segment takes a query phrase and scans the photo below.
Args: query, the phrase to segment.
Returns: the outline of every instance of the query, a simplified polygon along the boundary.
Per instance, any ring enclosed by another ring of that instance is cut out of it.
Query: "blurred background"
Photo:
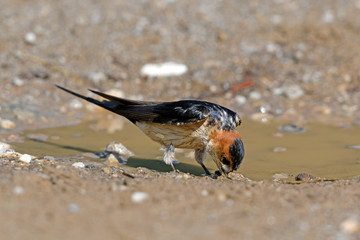
[[[54,87],[55,83],[89,96],[87,88],[96,89],[126,98],[167,101],[190,98],[216,102],[238,111],[242,117],[264,122],[274,119],[290,121],[297,124],[303,124],[312,121],[339,125],[360,124],[359,104],[360,100],[360,0],[339,1],[331,0],[322,1],[284,0],[262,1],[215,0],[211,1],[199,0],[188,1],[166,0],[119,1],[111,0],[96,1],[2,0],[0,11],[0,128],[9,129],[48,126],[79,121],[98,117],[97,108],[66,94]],[[146,64],[160,64],[169,62],[176,63],[187,70],[177,74],[164,76],[152,75],[142,71]]]

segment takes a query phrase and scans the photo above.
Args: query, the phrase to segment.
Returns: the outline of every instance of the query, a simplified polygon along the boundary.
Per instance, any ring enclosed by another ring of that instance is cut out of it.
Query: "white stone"
[[[335,19],[333,12],[330,10],[326,10],[323,14],[322,18],[323,22],[328,23],[333,23]]]
[[[13,193],[16,195],[21,195],[25,193],[25,189],[21,186],[15,186],[13,189]]]
[[[340,227],[343,232],[350,234],[360,233],[360,225],[359,221],[354,218],[349,218],[341,223]]]
[[[33,44],[37,43],[36,42],[37,37],[36,37],[35,33],[31,32],[28,32],[25,36],[24,38],[26,43]]]
[[[298,85],[291,85],[287,87],[284,90],[287,97],[294,100],[295,99],[296,99],[304,95],[304,90]]]
[[[272,91],[273,96],[278,96],[282,94],[283,94],[284,90],[282,87],[276,87],[278,88],[274,88]]]
[[[140,203],[147,199],[148,198],[148,194],[144,192],[134,192],[131,197],[131,201],[135,203]]]
[[[259,92],[253,91],[251,93],[250,91],[249,97],[254,100],[260,100],[261,98],[261,94]]]
[[[80,209],[78,205],[74,203],[73,203],[69,205],[68,208],[69,212],[74,213],[80,212],[79,211]]]
[[[97,72],[91,72],[88,76],[88,77],[91,81],[95,83],[99,83],[105,81],[107,78],[105,74],[105,73],[99,71]]]
[[[19,87],[24,85],[25,81],[20,78],[16,77],[12,79],[12,82],[14,85]]]
[[[73,167],[78,168],[85,168],[85,164],[82,162],[76,162],[72,164]]]
[[[151,77],[161,77],[178,76],[182,75],[188,71],[188,67],[186,65],[178,63],[172,62],[163,62],[165,63],[153,64],[145,64],[141,69],[141,74],[142,76]]]
[[[204,189],[204,190],[201,191],[201,195],[204,196],[204,197],[209,195],[209,192],[208,191]]]
[[[2,154],[6,152],[6,151],[10,149],[10,145],[6,143],[0,142],[0,154]]]
[[[21,161],[26,163],[30,163],[33,157],[34,156],[32,156],[28,154],[22,154],[19,159]]]
[[[71,100],[69,104],[71,108],[76,109],[81,109],[83,107],[83,103],[81,102],[77,99],[72,99],[74,100]]]
[[[17,126],[16,125],[13,121],[5,119],[1,120],[0,121],[0,127],[6,129],[13,129]]]
[[[235,97],[235,101],[239,104],[237,105],[241,105],[240,106],[245,104],[247,101],[246,97],[241,95],[239,95]]]
[[[119,142],[110,142],[106,147],[105,152],[114,153],[116,153],[122,160],[126,162],[130,157],[134,156],[134,153],[127,149],[124,145]]]

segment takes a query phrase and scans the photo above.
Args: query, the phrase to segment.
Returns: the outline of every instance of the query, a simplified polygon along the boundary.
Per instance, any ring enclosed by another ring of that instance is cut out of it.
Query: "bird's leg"
[[[170,144],[166,146],[162,149],[164,152],[163,159],[166,164],[170,165],[172,169],[174,172],[178,172],[177,168],[176,170],[173,164],[173,161],[175,161],[175,148],[172,142],[171,144]]]
[[[201,165],[204,170],[206,174],[207,175],[213,178],[214,177],[206,167],[203,163],[205,159],[206,155],[206,149],[196,149],[195,152],[195,158],[197,162]]]

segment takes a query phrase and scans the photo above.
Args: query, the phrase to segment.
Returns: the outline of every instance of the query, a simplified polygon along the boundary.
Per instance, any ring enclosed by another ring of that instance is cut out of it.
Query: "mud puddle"
[[[311,124],[305,126],[305,132],[300,133],[280,132],[277,128],[282,124],[276,123],[262,124],[245,120],[239,130],[243,137],[246,152],[244,161],[238,171],[253,180],[262,180],[271,179],[275,173],[284,173],[291,176],[304,172],[320,177],[337,179],[350,178],[360,174],[360,150],[355,148],[347,148],[347,146],[360,145],[360,128],[356,126],[349,129],[338,127]],[[118,141],[124,144],[127,148],[135,153],[135,157],[130,158],[127,165],[131,167],[144,167],[160,171],[170,171],[170,167],[161,161],[163,153],[159,150],[161,146],[147,138],[138,128],[130,124],[125,124],[124,129],[111,135],[105,131],[93,130],[91,122],[78,125],[27,131],[23,132],[24,142],[12,144],[16,151],[37,156],[77,156],[83,157],[86,152],[102,152],[107,144],[112,141]],[[192,151],[179,149],[176,153],[176,157],[179,162],[176,166],[179,170],[197,175],[203,174],[202,168],[195,162]],[[213,171],[217,169],[209,155],[204,163]],[[96,159],[93,161],[102,161],[102,159]]]

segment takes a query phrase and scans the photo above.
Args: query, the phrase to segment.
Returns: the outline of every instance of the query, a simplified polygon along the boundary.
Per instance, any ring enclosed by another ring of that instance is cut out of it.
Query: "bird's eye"
[[[225,157],[222,158],[222,163],[226,165],[229,165],[230,163],[230,161]]]

